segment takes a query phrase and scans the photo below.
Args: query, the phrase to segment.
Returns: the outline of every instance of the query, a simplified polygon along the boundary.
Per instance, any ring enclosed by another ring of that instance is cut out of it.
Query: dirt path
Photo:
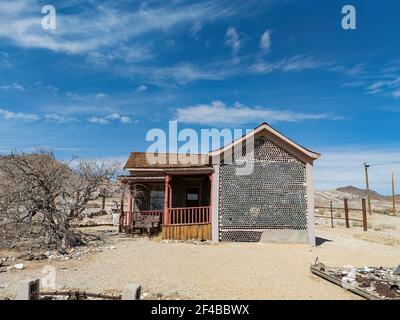
[[[102,252],[92,253],[79,260],[53,262],[57,270],[57,283],[59,288],[77,288],[97,292],[109,290],[116,291],[124,286],[128,282],[140,283],[145,290],[153,294],[160,293],[164,296],[170,296],[194,299],[358,299],[358,297],[309,273],[309,265],[318,256],[320,261],[332,266],[341,266],[350,264],[358,266],[395,266],[400,264],[400,249],[395,246],[357,239],[357,235],[363,232],[356,230],[333,230],[321,226],[317,231],[320,238],[329,240],[314,248],[304,245],[258,243],[254,244],[229,243],[214,245],[200,245],[185,243],[161,243],[156,241],[137,238],[113,240],[113,250],[108,244]],[[0,291],[0,295],[5,292],[13,293],[15,281],[27,276],[40,276],[40,268],[48,262],[33,262],[23,271],[14,270],[0,274],[0,287],[5,284],[7,288]]]

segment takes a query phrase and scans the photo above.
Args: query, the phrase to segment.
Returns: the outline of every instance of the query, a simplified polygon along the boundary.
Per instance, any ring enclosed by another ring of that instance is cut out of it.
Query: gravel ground
[[[218,244],[166,243],[141,238],[111,237],[107,243],[101,245],[102,252],[91,252],[77,260],[59,261],[52,262],[57,271],[57,289],[72,289],[77,288],[93,292],[118,292],[128,281],[141,284],[148,298],[160,297],[174,299],[178,298],[201,299],[359,299],[358,297],[310,273],[309,266],[318,257],[321,262],[331,266],[353,265],[358,266],[385,266],[392,267],[400,264],[400,248],[384,240],[388,237],[392,239],[393,235],[383,232],[371,231],[365,235],[359,227],[349,230],[342,228],[331,229],[321,225],[317,229],[320,245],[314,248],[304,245],[260,243],[230,243]],[[26,270],[13,270],[0,274],[0,298],[14,295],[16,282],[27,277],[40,276],[41,269],[48,261],[33,261],[26,264]]]

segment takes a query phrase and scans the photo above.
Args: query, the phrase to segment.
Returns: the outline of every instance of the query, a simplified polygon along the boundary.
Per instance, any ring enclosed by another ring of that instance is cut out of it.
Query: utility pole
[[[393,215],[396,215],[396,206],[395,189],[395,181],[394,174],[392,171],[392,191],[393,207]]]
[[[369,185],[368,172],[368,168],[371,166],[366,163],[364,163],[365,171],[366,190],[367,193],[368,209],[369,214],[372,215],[371,202],[370,192]]]

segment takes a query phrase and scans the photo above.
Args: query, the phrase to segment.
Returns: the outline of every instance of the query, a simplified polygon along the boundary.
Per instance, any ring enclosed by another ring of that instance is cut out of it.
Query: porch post
[[[133,218],[132,226],[136,225],[135,224],[135,198],[136,190],[136,186],[137,185],[133,184],[133,194],[131,194],[131,198],[132,198],[131,202],[132,202],[130,211],[132,212],[132,220]]]
[[[169,223],[168,214],[169,208],[168,204],[169,204],[168,200],[169,188],[169,178],[170,178],[168,174],[166,174],[165,177],[165,188],[164,205],[164,210],[163,223],[164,225],[168,225]]]
[[[120,206],[120,210],[119,227],[119,232],[123,232],[123,227],[125,218],[124,215],[124,190],[125,188],[124,183],[122,183],[121,188],[121,193]]]
[[[132,224],[133,226],[133,221],[132,204],[133,204],[132,199],[133,201],[132,196],[130,188],[129,189],[128,206],[128,215],[129,219],[128,222],[130,228],[131,226]]]
[[[169,180],[168,186],[169,190],[169,208],[172,208],[172,175]]]

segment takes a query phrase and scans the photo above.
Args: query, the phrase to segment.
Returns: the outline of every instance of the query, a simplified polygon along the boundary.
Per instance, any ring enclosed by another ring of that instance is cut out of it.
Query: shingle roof
[[[189,155],[185,154],[169,153],[157,153],[157,154],[142,152],[132,152],[129,157],[123,169],[160,169],[183,168],[195,168],[208,167],[210,164],[210,159],[209,155],[205,154],[193,154]]]

